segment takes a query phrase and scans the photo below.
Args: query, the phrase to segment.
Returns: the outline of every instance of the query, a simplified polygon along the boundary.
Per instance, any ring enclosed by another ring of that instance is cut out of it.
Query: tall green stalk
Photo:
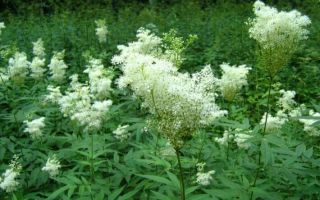
[[[273,81],[273,77],[271,76],[270,75],[269,82],[268,90],[267,105],[267,110],[265,119],[264,126],[262,134],[262,136],[264,136],[266,131],[267,122],[268,116],[270,112],[270,103],[271,89]],[[257,180],[259,176],[259,174],[261,167],[261,150],[259,151],[258,160],[258,168],[257,168],[254,180],[252,187],[255,187],[256,185]],[[253,192],[251,192],[250,199],[251,200],[253,199]]]
[[[180,196],[181,198],[179,199],[184,200],[186,199],[185,196],[185,189],[184,180],[183,171],[180,158],[180,154],[179,149],[175,149],[176,154],[178,162],[179,169],[179,173],[180,189],[181,189]]]

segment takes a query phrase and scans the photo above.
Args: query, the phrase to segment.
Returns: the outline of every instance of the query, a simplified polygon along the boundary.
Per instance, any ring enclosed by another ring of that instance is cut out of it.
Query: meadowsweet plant
[[[106,21],[101,19],[95,21],[96,25],[96,34],[100,43],[106,43],[107,41],[107,39],[108,29],[106,25]]]
[[[319,122],[320,118],[320,113],[318,112],[313,111],[315,110],[310,110],[309,113],[309,118],[303,119],[305,118],[300,118],[299,120],[304,126],[304,130],[308,135],[313,136],[320,136],[320,131],[319,127],[317,127],[316,123]]]
[[[30,63],[27,59],[27,57],[25,53],[23,52],[16,52],[13,57],[9,59],[8,74],[9,72],[10,79],[17,83],[23,83],[29,72],[29,69]]]
[[[22,167],[20,163],[18,162],[18,158],[19,157],[15,156],[14,157],[10,164],[9,163],[9,168],[4,172],[0,178],[0,188],[3,190],[8,193],[15,191],[19,185],[17,178],[19,176],[22,169]]]
[[[44,68],[45,64],[45,50],[43,42],[41,38],[40,38],[35,42],[33,42],[33,53],[34,57],[30,65],[31,75],[31,77],[38,79],[43,77],[44,73],[47,70]]]
[[[63,59],[64,57],[64,51],[60,51],[62,52],[55,52],[52,58],[51,59],[50,63],[48,66],[48,67],[50,71],[50,79],[51,79],[56,82],[60,83],[61,82],[65,79],[65,76],[66,70],[68,67],[65,63]]]
[[[43,129],[45,126],[45,122],[44,124],[45,118],[46,117],[42,117],[35,119],[31,121],[24,121],[26,127],[23,131],[29,133],[32,139],[38,139],[42,137],[43,135]]]
[[[130,137],[129,133],[127,129],[128,129],[129,125],[122,125],[124,126],[119,125],[116,130],[113,131],[114,136],[115,138],[121,140],[119,141],[124,141],[128,139]]]
[[[51,156],[53,157],[49,157],[45,165],[42,169],[42,171],[48,172],[51,177],[54,177],[58,175],[59,174],[59,170],[61,167],[60,163],[56,156],[56,155]]]
[[[247,85],[247,76],[251,68],[244,66],[246,65],[235,66],[231,66],[227,63],[224,63],[219,66],[222,70],[222,76],[221,78],[217,80],[217,84],[223,96],[226,100],[231,102],[242,87]]]
[[[207,163],[197,163],[197,170],[196,179],[196,183],[200,184],[198,185],[206,186],[210,185],[211,181],[213,180],[212,175],[215,174],[215,170],[211,170],[207,172],[204,172],[204,168],[206,164]]]
[[[286,65],[302,41],[308,38],[309,31],[305,28],[311,24],[311,20],[306,16],[295,10],[289,12],[281,11],[280,12],[275,8],[267,6],[263,2],[258,0],[254,3],[253,10],[256,17],[249,19],[248,23],[250,27],[249,32],[250,37],[257,41],[259,45],[259,58],[262,69],[263,67],[268,73],[272,78],[280,69]]]

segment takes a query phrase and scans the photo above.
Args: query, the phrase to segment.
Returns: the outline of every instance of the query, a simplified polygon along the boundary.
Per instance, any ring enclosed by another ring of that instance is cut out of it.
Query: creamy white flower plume
[[[52,158],[48,158],[48,159],[45,166],[42,169],[42,171],[44,171],[48,172],[51,177],[54,177],[58,175],[59,174],[59,170],[61,167],[59,160],[56,158],[56,154],[55,156],[54,154]]]
[[[44,119],[45,121],[45,117],[40,117],[40,118],[32,120],[33,121],[24,121],[25,125],[26,123],[26,129],[25,127],[24,132],[26,132],[30,134],[32,139],[38,139],[43,135],[42,130],[45,126]]]
[[[27,59],[27,57],[25,53],[23,52],[16,52],[13,57],[9,59],[9,64],[8,68],[9,70],[9,74],[10,78],[15,79],[22,79],[26,78],[27,74],[28,74],[28,70],[30,63]]]
[[[68,67],[63,60],[64,56],[64,51],[60,52],[55,53],[51,59],[50,63],[48,66],[48,67],[50,71],[51,76],[50,78],[55,81],[58,82],[59,82],[63,81],[65,76],[66,70]]]
[[[107,37],[108,31],[105,20],[96,20],[95,22],[97,27],[96,28],[96,34],[100,43],[105,43],[107,41]]]
[[[129,125],[122,125],[124,126],[119,125],[117,129],[113,131],[114,136],[115,138],[121,140],[119,141],[123,141],[129,138],[130,135],[129,134],[127,128],[128,130]]]
[[[11,167],[5,171],[0,178],[0,188],[8,193],[11,192],[15,191],[19,185],[19,182],[16,180],[19,175],[22,168],[21,164],[18,162],[18,158],[19,157],[15,156],[14,157],[9,166]]]
[[[200,185],[205,186],[209,185],[212,180],[213,180],[212,175],[215,174],[215,170],[211,170],[207,172],[204,172],[204,169],[205,163],[198,163],[197,166],[196,183],[198,183]]]

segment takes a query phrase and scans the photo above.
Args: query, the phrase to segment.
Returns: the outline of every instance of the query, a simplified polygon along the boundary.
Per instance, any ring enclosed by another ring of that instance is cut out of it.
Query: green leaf
[[[172,185],[172,182],[169,180],[163,177],[152,175],[142,175],[138,174],[137,176],[139,176],[153,181],[165,184],[166,185]]]
[[[48,200],[52,200],[56,198],[60,195],[62,195],[65,191],[69,189],[70,187],[71,186],[68,185],[64,186],[60,188],[51,194],[47,199]]]
[[[115,190],[108,196],[108,200],[115,200],[121,193],[124,188],[125,187],[120,187],[122,188],[119,188]]]

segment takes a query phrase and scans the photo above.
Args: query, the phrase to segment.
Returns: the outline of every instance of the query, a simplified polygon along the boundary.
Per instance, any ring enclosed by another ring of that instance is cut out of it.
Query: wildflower
[[[106,37],[108,33],[108,31],[105,20],[96,20],[95,22],[97,27],[96,28],[96,34],[100,43],[105,43],[107,41],[107,37]]]
[[[280,99],[279,98],[278,103],[283,110],[288,110],[288,111],[294,108],[292,107],[297,103],[294,101],[295,93],[296,95],[295,91],[290,91],[280,90],[280,92],[282,95]]]
[[[308,17],[303,15],[299,12],[295,10],[289,12],[279,11],[275,8],[267,6],[261,1],[256,1],[254,4],[254,11],[256,18],[251,19],[247,22],[250,26],[249,33],[250,37],[254,39],[258,42],[261,47],[261,56],[260,61],[262,65],[268,72],[272,76],[274,76],[280,68],[284,66],[288,61],[297,48],[300,42],[308,38],[309,31],[305,28],[312,23]]]
[[[237,93],[243,86],[247,85],[247,75],[249,71],[251,68],[244,66],[246,65],[241,65],[237,67],[235,66],[231,66],[227,63],[224,63],[220,65],[220,66],[223,72],[221,79],[217,79],[217,84],[225,99],[229,101],[232,101]]]
[[[130,43],[126,46],[119,46],[120,54],[113,58],[113,64],[120,64],[123,75],[118,80],[118,86],[121,88],[128,87],[132,89],[135,95],[143,99],[142,106],[150,110],[148,111],[155,116],[153,123],[160,132],[164,134],[175,148],[180,148],[184,138],[191,136],[198,127],[211,124],[216,118],[225,115],[227,111],[221,111],[215,103],[215,97],[214,86],[215,80],[210,65],[206,66],[199,72],[192,75],[185,73],[179,73],[173,63],[159,56],[161,48],[161,40],[149,32],[140,28],[137,35],[138,41]]]
[[[56,154],[55,156],[54,154],[52,158],[49,157],[47,161],[45,166],[42,169],[42,171],[44,171],[48,172],[51,177],[54,177],[58,175],[59,174],[59,170],[61,167],[59,160],[56,158]]]
[[[250,148],[251,145],[249,141],[247,141],[253,137],[251,134],[252,131],[248,131],[240,129],[235,129],[236,133],[234,135],[234,140],[239,148],[243,149],[247,149]]]
[[[64,78],[65,74],[65,71],[68,67],[63,60],[64,56],[64,51],[60,52],[58,52],[54,54],[51,60],[49,65],[48,66],[50,70],[51,78],[53,80],[57,82],[61,82]]]
[[[102,64],[101,60],[97,59],[91,59],[87,68],[87,69],[83,72],[88,74],[91,94],[92,93],[93,93],[97,99],[101,99],[106,98],[109,94],[111,90],[111,86],[112,80],[108,77],[106,76],[107,72],[104,68],[103,64]]]
[[[213,174],[215,174],[215,170],[207,171],[209,172],[204,172],[204,169],[205,163],[198,163],[197,166],[197,171],[198,171],[196,175],[196,183],[198,183],[200,185],[205,186],[209,185],[213,178],[212,177]]]
[[[1,189],[6,191],[7,193],[15,191],[19,185],[19,183],[16,179],[20,174],[20,172],[22,168],[21,164],[18,162],[18,158],[19,157],[15,156],[14,157],[9,166],[11,167],[5,171],[0,178],[0,187]]]
[[[16,52],[14,56],[14,57],[9,59],[9,68],[8,66],[9,72],[9,76],[14,80],[19,82],[20,81],[24,82],[23,81],[26,77],[28,73],[28,70],[30,63],[27,59],[27,57],[25,53],[23,52]]]
[[[40,57],[34,57],[30,65],[31,73],[31,77],[35,78],[39,78],[43,77],[44,72],[47,71],[43,68],[45,65],[45,59],[40,59]]]
[[[36,139],[40,138],[43,134],[42,135],[42,130],[45,126],[44,119],[45,121],[45,117],[40,117],[40,118],[32,120],[33,121],[24,121],[27,127],[25,128],[24,132],[26,132],[30,133],[32,139]]]
[[[45,101],[48,101],[54,103],[58,103],[59,99],[63,96],[62,95],[60,91],[60,89],[59,85],[58,87],[51,86],[53,85],[48,85],[47,89],[50,93],[49,94],[45,96]]]
[[[41,38],[40,38],[35,42],[33,42],[33,52],[34,56],[39,57],[39,59],[43,59],[45,56],[45,50],[43,42]]]
[[[125,125],[123,126],[119,125],[117,129],[113,131],[114,136],[115,138],[120,140],[121,142],[129,138],[129,135],[127,129],[129,126],[130,125]]]
[[[277,116],[273,116],[270,114],[269,113],[267,117],[267,113],[264,113],[264,114],[260,122],[260,124],[264,126],[266,118],[267,118],[266,128],[266,132],[272,132],[277,130],[281,128],[283,124],[287,122],[288,120],[286,116],[287,115],[281,115],[281,113],[278,113]]]
[[[320,130],[314,123],[318,122],[320,119],[320,113],[313,111],[315,110],[310,110],[309,112],[309,116],[313,118],[310,119],[306,119],[300,118],[299,121],[304,124],[304,131],[308,133],[311,136],[320,136]]]
[[[228,146],[229,141],[233,138],[233,135],[229,133],[231,132],[226,130],[225,129],[223,136],[224,137],[219,138],[215,138],[215,141],[221,145],[226,146]]]

